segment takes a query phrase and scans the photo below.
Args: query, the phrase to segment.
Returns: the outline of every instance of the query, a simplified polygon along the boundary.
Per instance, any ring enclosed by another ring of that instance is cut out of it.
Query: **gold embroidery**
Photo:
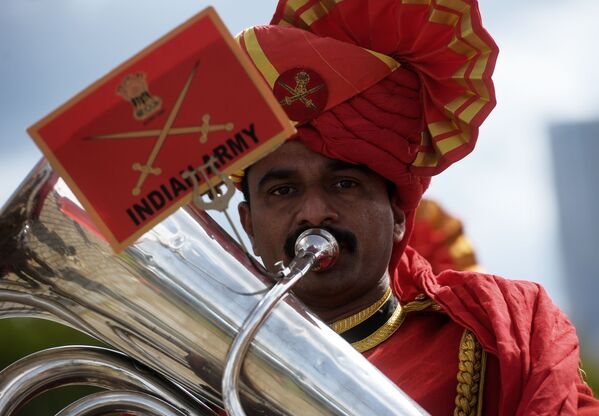
[[[453,132],[457,130],[457,128],[453,120],[444,120],[442,121],[434,122],[428,124],[428,128],[431,134],[436,137],[447,134]]]
[[[460,0],[437,0],[436,4],[451,9],[452,9],[458,12],[464,12],[469,6],[468,4]]]
[[[351,344],[358,352],[364,352],[378,345],[390,337],[394,333],[395,333],[404,321],[408,313],[416,311],[421,311],[433,306],[434,305],[433,301],[429,299],[430,300],[414,301],[409,303],[404,306],[398,305],[395,311],[386,323],[369,336],[361,340],[355,342]]]
[[[424,167],[436,167],[438,163],[437,155],[433,153],[424,151],[419,151],[413,163],[412,162],[413,166]],[[428,132],[423,132],[423,139],[423,143],[426,139],[424,137],[428,136]]]
[[[283,20],[293,24],[296,19],[298,10],[308,4],[310,0],[288,0],[285,4],[283,15]],[[302,29],[308,29],[308,26],[301,20],[297,22]]]
[[[255,66],[259,69],[271,88],[274,86],[275,82],[279,75],[278,71],[276,69],[272,64],[264,52],[258,40],[254,29],[250,28],[243,32],[243,36],[246,49]]]
[[[389,56],[369,49],[363,48],[366,51],[370,53],[376,57],[388,66],[391,71],[394,71],[402,65],[393,58]]]
[[[377,302],[367,308],[360,311],[348,317],[335,322],[329,325],[337,334],[342,333],[354,327],[367,319],[380,309],[383,304],[390,298],[391,294],[391,289],[388,287],[385,293]]]
[[[470,134],[465,132],[464,133],[449,137],[443,139],[436,142],[438,149],[444,154],[445,154],[467,143],[467,141],[464,141],[466,135],[469,139]]]
[[[485,375],[487,355],[476,338],[469,330],[465,330],[460,341],[459,354],[459,362],[457,378],[458,382],[457,389],[457,395],[455,401],[456,407],[454,411],[454,416],[473,416],[482,414],[483,391]]]
[[[452,37],[447,47],[456,53],[467,57],[467,62],[452,75],[453,80],[466,90],[453,101],[445,106],[445,113],[455,126],[452,137],[442,141],[433,131],[432,136],[436,144],[432,150],[426,145],[418,153],[412,165],[423,168],[433,168],[437,166],[444,155],[462,146],[468,146],[472,137],[470,123],[491,101],[491,95],[483,77],[488,68],[489,58],[492,52],[491,46],[478,36],[472,24],[471,13],[472,6],[463,0],[438,0],[434,2],[430,0],[401,0],[402,4],[429,6],[429,22],[437,24],[442,24],[453,28]],[[307,29],[321,18],[329,14],[342,0],[319,0],[308,6],[310,2],[306,0],[288,0],[285,4],[283,16],[276,24],[296,25],[301,28]],[[381,55],[379,58],[394,70],[392,58]]]
[[[485,43],[474,31],[470,15],[472,7],[460,0],[439,0],[434,4],[429,16],[429,21],[448,25],[453,27],[455,31],[448,46],[451,50],[468,58],[468,62],[453,74],[452,78],[467,90],[462,93],[452,102],[445,106],[449,117],[454,123],[459,122],[454,136],[450,141],[443,143],[435,149],[437,153],[430,153],[430,148],[419,151],[412,166],[425,167],[434,167],[438,165],[441,156],[471,141],[471,131],[468,125],[490,101],[490,92],[483,80],[484,73],[488,68],[488,59],[492,51],[491,46]],[[453,13],[438,8],[449,8]],[[438,138],[436,134],[432,133],[434,139]]]
[[[455,15],[455,14],[440,10],[434,9],[430,14],[429,21],[436,23],[448,25],[455,26],[459,20],[459,16]]]
[[[315,22],[329,13],[331,9],[335,7],[337,3],[341,2],[343,0],[322,0],[315,4],[305,11],[299,16],[300,21],[304,22],[308,28],[310,26]]]

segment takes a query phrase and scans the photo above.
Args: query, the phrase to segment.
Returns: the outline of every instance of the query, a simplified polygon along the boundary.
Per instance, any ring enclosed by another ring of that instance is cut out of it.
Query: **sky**
[[[438,201],[450,212],[463,220],[467,234],[473,242],[483,267],[490,272],[512,278],[538,281],[544,285],[556,302],[567,311],[570,306],[559,250],[559,228],[549,144],[549,127],[555,123],[591,120],[599,118],[599,56],[594,41],[599,38],[599,3],[595,0],[544,0],[512,1],[481,0],[480,7],[485,25],[501,49],[494,77],[498,105],[481,129],[476,149],[472,154],[434,179],[427,195]],[[3,0],[0,18],[0,205],[5,202],[41,155],[24,130],[116,66],[211,3],[233,34],[250,25],[268,23],[276,4],[273,0],[252,1],[151,0]]]

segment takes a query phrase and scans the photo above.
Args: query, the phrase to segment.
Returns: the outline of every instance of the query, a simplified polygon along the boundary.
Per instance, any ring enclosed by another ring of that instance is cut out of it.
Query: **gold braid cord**
[[[460,343],[459,354],[459,368],[457,376],[458,383],[457,388],[457,395],[455,401],[456,407],[454,411],[454,416],[473,416],[482,414],[482,397],[486,364],[486,353],[476,338],[469,330],[465,330]]]
[[[364,352],[378,345],[390,337],[394,333],[395,333],[404,321],[408,313],[418,311],[422,311],[435,305],[432,300],[417,300],[402,306],[399,304],[392,315],[385,324],[384,324],[373,333],[364,339],[354,342],[351,344],[358,352]]]
[[[339,334],[344,332],[354,327],[367,319],[380,309],[390,297],[392,292],[388,287],[385,293],[377,302],[365,309],[360,311],[355,314],[348,317],[335,322],[329,325],[335,332]]]

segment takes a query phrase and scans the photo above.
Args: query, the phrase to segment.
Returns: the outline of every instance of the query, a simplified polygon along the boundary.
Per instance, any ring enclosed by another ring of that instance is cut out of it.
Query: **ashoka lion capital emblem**
[[[146,75],[140,71],[138,73],[126,75],[117,89],[117,94],[132,104],[134,108],[133,113],[135,120],[143,120],[160,110],[162,102],[160,98],[150,94],[148,85],[146,79]]]

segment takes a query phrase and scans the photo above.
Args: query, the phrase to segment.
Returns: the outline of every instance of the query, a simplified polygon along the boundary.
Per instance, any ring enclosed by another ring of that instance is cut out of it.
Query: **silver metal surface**
[[[295,245],[296,249],[296,256],[291,262],[289,267],[281,271],[282,278],[259,302],[244,322],[237,335],[234,339],[227,356],[222,385],[222,393],[227,413],[233,416],[246,416],[240,401],[238,390],[239,375],[245,355],[255,334],[275,306],[304,275],[312,268],[325,269],[334,263],[339,252],[337,242],[331,234],[321,229],[308,229],[299,236]]]
[[[299,235],[294,246],[296,256],[301,254],[302,252],[311,253],[315,256],[315,263],[312,267],[312,271],[323,271],[333,266],[336,262],[339,255],[339,246],[336,240],[332,234],[325,230],[320,228],[312,228],[305,231]]]
[[[125,391],[108,391],[91,394],[75,402],[56,414],[56,416],[98,416],[125,412],[129,415],[144,416],[186,416],[186,414],[176,409],[167,403],[153,396],[144,393]]]
[[[191,209],[179,210],[142,237],[124,252],[116,255],[91,224],[90,220],[66,187],[45,164],[39,164],[0,212],[0,316],[32,316],[52,319],[72,326],[103,341],[172,380],[191,396],[221,406],[220,385],[227,351],[242,324],[270,286],[271,280],[259,273],[225,232],[204,213]],[[291,295],[276,306],[256,335],[242,368],[242,399],[247,413],[282,415],[392,415],[421,413],[409,398]]]
[[[174,408],[178,409],[188,416],[215,415],[214,411],[194,400],[179,388],[148,368],[136,362],[123,354],[105,348],[86,346],[69,346],[47,349],[30,355],[12,364],[0,373],[0,415],[5,416],[17,415],[20,408],[29,400],[51,389],[67,385],[90,385],[106,389],[113,389],[143,392],[157,396],[168,402]]]

